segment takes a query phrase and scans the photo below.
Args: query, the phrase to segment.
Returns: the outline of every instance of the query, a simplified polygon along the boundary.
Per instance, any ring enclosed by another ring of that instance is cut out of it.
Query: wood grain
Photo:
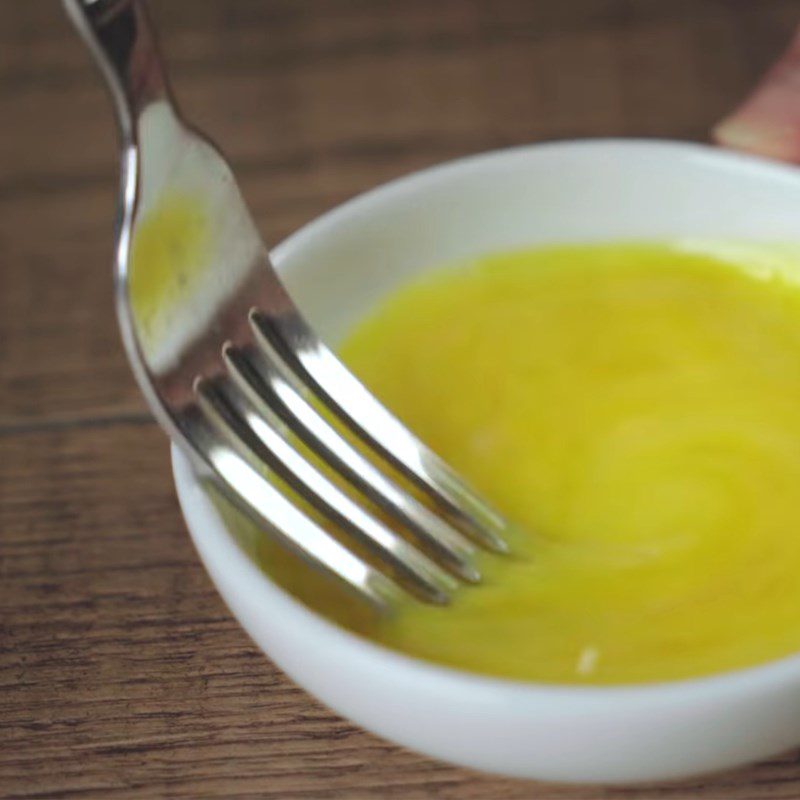
[[[103,90],[56,4],[46,0],[0,4],[0,574],[0,798],[469,798],[778,800],[800,797],[800,767],[796,753],[732,774],[671,786],[618,789],[552,787],[480,775],[431,761],[381,741],[333,715],[291,684],[252,646],[214,593],[184,532],[171,486],[165,441],[146,415],[120,350],[111,304],[111,229],[116,178],[114,129]],[[349,196],[412,169],[486,148],[566,136],[635,135],[704,139],[711,124],[739,99],[787,40],[800,15],[796,0],[442,0],[208,0],[153,3],[184,109],[226,146],[263,230],[272,242]]]

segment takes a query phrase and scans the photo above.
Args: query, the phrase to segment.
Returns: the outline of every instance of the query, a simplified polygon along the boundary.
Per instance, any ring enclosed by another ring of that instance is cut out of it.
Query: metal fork
[[[121,138],[121,195],[115,249],[116,308],[126,351],[134,373],[156,419],[205,477],[210,477],[233,503],[315,566],[332,572],[366,599],[386,609],[408,593],[426,602],[446,603],[460,582],[478,582],[474,545],[502,553],[506,549],[503,518],[397,420],[363,386],[318,338],[281,284],[227,164],[214,146],[182,120],[170,93],[149,18],[143,0],[64,0],[68,13],[96,59],[111,91]],[[338,418],[351,433],[347,438],[331,420]],[[320,469],[305,453],[311,453],[328,467]],[[171,258],[165,268],[157,258]]]

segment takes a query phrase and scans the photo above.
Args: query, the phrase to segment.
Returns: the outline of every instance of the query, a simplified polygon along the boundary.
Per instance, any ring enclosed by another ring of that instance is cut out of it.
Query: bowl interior
[[[793,168],[699,145],[635,140],[595,140],[515,148],[459,160],[400,179],[350,201],[301,229],[273,251],[274,262],[304,313],[326,341],[333,344],[383,297],[427,270],[460,263],[483,254],[549,243],[613,240],[659,239],[703,242],[762,241],[789,243],[797,236],[797,209],[800,204],[800,172]],[[255,550],[239,531],[239,541],[253,554]],[[249,538],[261,540],[261,534],[254,529]]]
[[[335,345],[349,327],[395,289],[428,270],[458,264],[483,254],[550,243],[650,239],[729,243],[733,241],[791,242],[796,235],[800,181],[796,169],[699,145],[631,140],[603,140],[547,144],[511,149],[463,159],[402,178],[352,200],[301,229],[272,252],[275,263],[304,313],[326,341]],[[279,577],[284,562],[274,548],[260,562],[271,564]],[[310,602],[316,609],[341,599],[336,591],[322,602]],[[261,540],[261,534],[251,528],[250,543]]]

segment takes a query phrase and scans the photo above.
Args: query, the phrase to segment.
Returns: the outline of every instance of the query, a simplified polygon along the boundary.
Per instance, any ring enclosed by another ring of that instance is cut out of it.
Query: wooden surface
[[[800,798],[800,765],[796,752],[736,773],[672,786],[629,789],[561,788],[492,778],[431,761],[379,740],[335,716],[290,683],[253,647],[216,595],[189,542],[172,492],[165,440],[147,416],[121,353],[111,307],[111,228],[116,180],[114,132],[106,95],[53,0],[0,2],[0,798],[366,798],[753,799]],[[795,0],[206,0],[163,0],[154,6],[184,109],[226,147],[268,240],[274,241],[347,197],[412,169],[483,149],[557,137],[635,135],[704,139],[710,125],[736,102],[787,40],[800,14]]]

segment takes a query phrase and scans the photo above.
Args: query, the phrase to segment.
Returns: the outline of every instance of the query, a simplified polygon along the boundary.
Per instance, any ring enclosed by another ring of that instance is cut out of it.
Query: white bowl
[[[224,599],[251,637],[289,676],[337,712],[395,742],[447,761],[507,775],[565,782],[627,782],[675,778],[762,758],[800,743],[800,655],[750,669],[694,680],[626,687],[596,688],[541,685],[490,678],[448,669],[398,654],[347,632],[314,613],[277,587],[236,545],[181,454],[173,452],[175,480],[185,519],[203,562]],[[308,317],[328,341],[333,341],[378,299],[423,269],[483,253],[554,241],[681,237],[793,240],[800,234],[800,173],[795,169],[701,146],[675,143],[611,140],[535,145],[464,159],[403,178],[353,200],[300,230],[275,250],[274,260]]]

